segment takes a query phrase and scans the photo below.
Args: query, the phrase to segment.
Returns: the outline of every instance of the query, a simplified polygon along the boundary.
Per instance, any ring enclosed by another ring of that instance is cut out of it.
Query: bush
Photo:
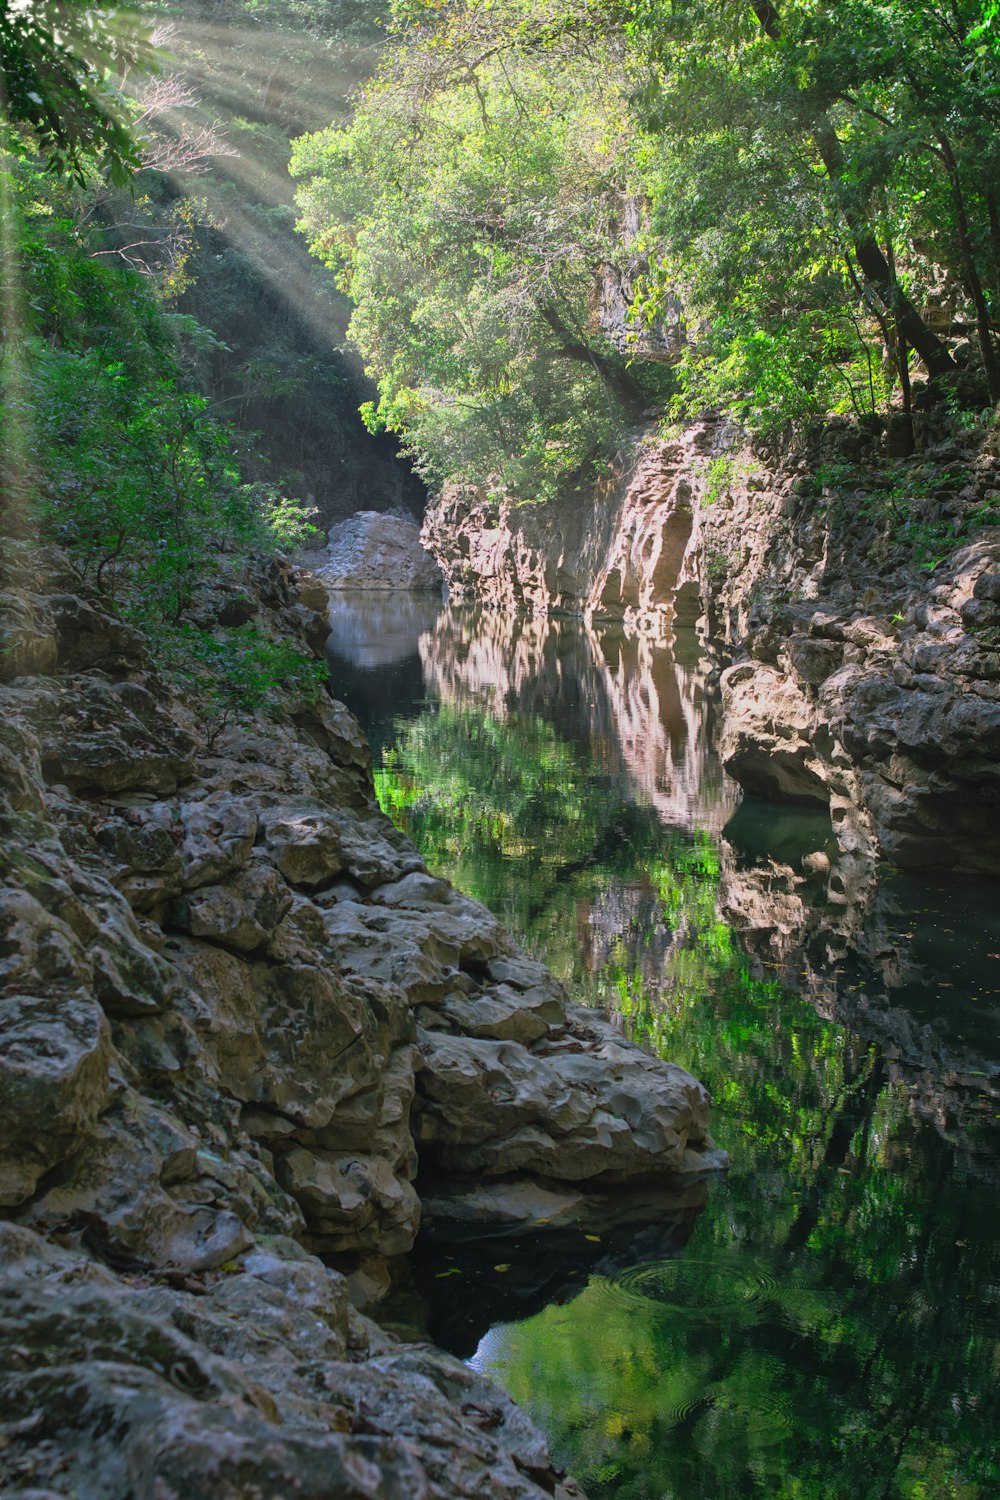
[[[190,626],[160,629],[152,632],[153,659],[165,676],[184,691],[206,728],[209,749],[213,749],[222,732],[233,725],[249,722],[257,713],[290,700],[309,705],[315,704],[328,678],[327,666],[285,641],[273,641],[254,626],[246,625],[217,633]]]

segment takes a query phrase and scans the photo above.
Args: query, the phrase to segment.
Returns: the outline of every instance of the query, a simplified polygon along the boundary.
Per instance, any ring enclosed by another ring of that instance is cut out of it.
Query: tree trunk
[[[574,335],[567,327],[556,308],[549,303],[539,309],[542,317],[558,340],[558,353],[563,357],[591,365],[605,385],[629,412],[635,412],[645,404],[643,393],[638,383],[627,371]]]
[[[932,380],[956,370],[955,363],[942,341],[931,331],[892,275],[888,263],[873,235],[846,207],[844,215],[854,240],[855,255],[864,279],[892,315],[901,334],[922,360]],[[830,120],[824,115],[817,120],[815,138],[820,158],[829,177],[834,181],[842,179],[845,163],[842,145]],[[777,42],[781,37],[780,16],[776,5],[770,0],[749,0],[761,27],[770,39]]]
[[[1000,366],[993,338],[990,317],[981,280],[976,266],[973,243],[968,220],[966,205],[955,157],[947,137],[942,132],[938,137],[954,196],[958,234],[966,269],[966,288],[973,302],[976,314],[977,330],[990,399],[995,406],[1000,401]]]

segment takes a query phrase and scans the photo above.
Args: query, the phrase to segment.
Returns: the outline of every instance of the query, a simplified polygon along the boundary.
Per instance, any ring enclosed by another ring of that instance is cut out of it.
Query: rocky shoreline
[[[621,623],[634,632],[661,636],[676,624],[697,624],[722,669],[723,759],[729,773],[752,795],[828,808],[845,858],[883,859],[900,866],[1000,875],[1000,843],[982,837],[1000,810],[1000,478],[993,434],[939,435],[916,460],[887,469],[875,439],[849,427],[825,430],[812,445],[769,455],[739,445],[722,423],[703,422],[670,441],[640,430],[612,476],[597,492],[543,507],[496,505],[468,489],[448,488],[427,512],[422,539],[445,573],[451,597]]]
[[[374,804],[368,747],[342,704],[284,693],[268,712],[209,734],[180,693],[152,670],[143,638],[92,594],[61,556],[7,543],[2,562],[3,652],[0,656],[0,1206],[0,1300],[5,1356],[0,1382],[0,1489],[37,1500],[286,1496],[379,1498],[572,1496],[580,1490],[553,1468],[541,1436],[504,1395],[433,1347],[399,1344],[351,1306],[385,1281],[385,1258],[408,1250],[419,1226],[423,1180],[432,1184],[435,1222],[565,1223],[596,1190],[711,1171],[726,1162],[708,1135],[706,1091],[688,1074],[635,1048],[598,1015],[574,1005],[544,968],[517,951],[490,914],[440,881]],[[226,582],[197,604],[202,627],[231,623],[234,612],[275,636],[321,649],[326,594],[308,574],[274,563],[249,582]]]

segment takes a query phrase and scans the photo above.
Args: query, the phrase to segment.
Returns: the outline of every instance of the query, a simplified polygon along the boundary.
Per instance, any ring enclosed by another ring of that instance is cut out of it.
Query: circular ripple
[[[741,1320],[759,1321],[776,1293],[777,1279],[765,1263],[744,1255],[698,1259],[691,1258],[644,1262],[626,1268],[605,1280],[606,1295],[654,1305],[686,1319],[724,1321],[738,1315]]]

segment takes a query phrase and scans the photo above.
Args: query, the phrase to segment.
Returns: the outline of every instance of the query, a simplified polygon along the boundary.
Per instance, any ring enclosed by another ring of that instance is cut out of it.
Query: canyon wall
[[[723,671],[723,762],[748,793],[770,799],[828,806],[843,851],[865,860],[880,855],[898,865],[1000,874],[1000,841],[982,837],[1000,813],[1000,498],[994,437],[976,433],[943,439],[908,465],[888,469],[875,440],[848,426],[827,429],[810,444],[770,454],[739,446],[722,423],[703,422],[670,439],[639,431],[604,485],[545,507],[497,505],[464,488],[448,488],[429,509],[422,537],[444,571],[452,598],[621,622],[628,630],[660,636],[677,625],[696,623]]]

